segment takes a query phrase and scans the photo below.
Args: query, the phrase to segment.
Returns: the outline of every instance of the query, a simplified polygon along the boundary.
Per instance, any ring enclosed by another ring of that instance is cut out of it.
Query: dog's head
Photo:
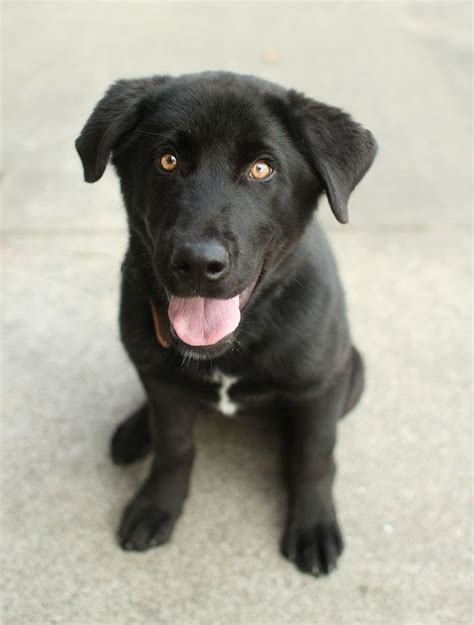
[[[146,254],[158,288],[167,296],[171,327],[177,346],[199,355],[222,353],[237,329],[242,309],[251,303],[261,284],[292,250],[307,225],[321,193],[326,192],[333,213],[340,223],[347,222],[347,198],[371,165],[377,149],[372,135],[340,110],[317,102],[299,93],[253,77],[218,72],[183,76],[178,78],[164,77],[117,81],[97,105],[76,142],[87,183],[100,180],[110,156],[120,178],[131,234]]]

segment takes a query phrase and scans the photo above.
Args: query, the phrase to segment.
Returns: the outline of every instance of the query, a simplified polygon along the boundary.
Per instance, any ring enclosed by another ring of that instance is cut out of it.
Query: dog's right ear
[[[111,85],[103,97],[95,107],[80,135],[76,140],[75,145],[82,162],[85,181],[91,183],[100,179],[105,171],[110,155],[119,138],[136,124],[140,116],[146,97],[150,92],[150,87],[158,85],[165,81],[168,77],[154,77],[149,78],[130,80],[120,80]]]

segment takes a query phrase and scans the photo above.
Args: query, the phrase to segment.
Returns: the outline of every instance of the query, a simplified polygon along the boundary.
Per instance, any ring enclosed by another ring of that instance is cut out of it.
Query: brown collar
[[[149,299],[150,303],[152,314],[155,332],[156,337],[158,341],[163,348],[169,348],[171,345],[171,337],[169,327],[167,320],[158,310],[152,298]]]

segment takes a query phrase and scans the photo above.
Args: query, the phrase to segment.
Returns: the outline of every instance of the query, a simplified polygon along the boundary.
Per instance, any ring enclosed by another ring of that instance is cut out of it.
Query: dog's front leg
[[[349,384],[349,376],[345,375],[337,383],[318,397],[295,400],[289,404],[288,477],[289,503],[287,524],[282,543],[282,553],[295,563],[301,571],[315,575],[328,574],[335,566],[337,560],[343,549],[342,535],[337,521],[332,492],[332,488],[335,471],[333,452],[336,441],[336,431],[337,423],[344,410]]]
[[[167,542],[179,515],[188,492],[190,474],[194,455],[193,430],[195,411],[192,405],[186,401],[184,393],[179,393],[155,380],[150,381],[145,379],[144,384],[147,392],[152,443],[154,457],[149,475],[145,482],[125,510],[119,530],[119,542],[124,549],[142,551]]]

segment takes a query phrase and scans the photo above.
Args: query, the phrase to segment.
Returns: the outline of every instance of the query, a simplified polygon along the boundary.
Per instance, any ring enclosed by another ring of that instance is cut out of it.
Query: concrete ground
[[[471,94],[470,7],[469,3],[319,3],[198,3],[4,3],[3,110],[3,416],[2,479],[3,621],[4,625],[266,625],[467,624],[471,622],[471,345],[470,98]],[[142,390],[119,344],[116,319],[119,265],[127,237],[116,178],[110,170],[98,185],[86,186],[72,144],[96,100],[113,79],[159,73],[181,73],[211,68],[253,73],[305,91],[313,97],[342,106],[373,131],[382,147],[376,164],[351,199],[351,225],[337,226],[324,202],[320,207],[345,280],[355,339],[368,361],[368,388],[358,409],[340,427],[336,497],[348,547],[335,574],[319,581],[297,573],[276,550],[284,516],[284,495],[278,482],[275,441],[249,425],[228,419],[202,419],[198,429],[198,454],[190,498],[171,544],[144,554],[127,554],[116,548],[114,533],[121,510],[145,473],[147,463],[128,469],[113,467],[106,452],[113,427],[142,400]]]

